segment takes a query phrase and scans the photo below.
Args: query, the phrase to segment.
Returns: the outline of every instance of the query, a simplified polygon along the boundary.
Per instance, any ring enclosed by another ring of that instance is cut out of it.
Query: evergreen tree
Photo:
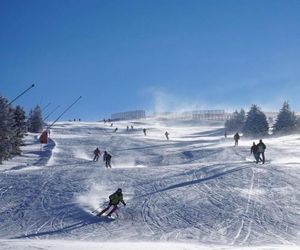
[[[246,114],[244,110],[245,109],[241,109],[237,117],[237,124],[239,128],[238,131],[241,131],[244,126],[246,119]]]
[[[297,131],[300,131],[300,118],[299,116],[296,122],[296,127]]]
[[[26,120],[25,111],[19,106],[18,106],[14,109],[12,109],[14,120],[14,125],[15,133],[13,143],[12,145],[13,149],[12,153],[15,155],[19,155],[21,152],[20,147],[23,143],[22,138],[23,140],[24,135],[26,132],[26,127],[25,118]]]
[[[289,102],[284,102],[282,107],[281,110],[280,110],[275,123],[273,127],[273,132],[274,134],[283,133],[287,133],[291,132],[295,130],[297,125],[297,119],[294,113],[295,112],[292,112],[288,103]]]
[[[226,131],[241,132],[245,122],[246,117],[245,112],[242,108],[239,113],[237,110],[233,113],[232,117],[225,122],[225,129]]]
[[[28,130],[29,132],[38,133],[42,131],[43,127],[43,121],[41,108],[40,108],[38,104],[32,111],[30,111],[28,122]]]
[[[243,130],[244,135],[249,136],[259,135],[260,136],[267,135],[268,133],[269,126],[267,120],[266,115],[261,111],[257,105],[252,105],[252,106],[247,114],[247,116],[245,124]]]
[[[11,111],[10,107],[6,98],[0,96],[0,164],[2,164],[3,160],[7,160],[7,159],[11,158],[12,146],[13,139],[15,134],[14,127],[13,128],[14,122],[13,115]]]

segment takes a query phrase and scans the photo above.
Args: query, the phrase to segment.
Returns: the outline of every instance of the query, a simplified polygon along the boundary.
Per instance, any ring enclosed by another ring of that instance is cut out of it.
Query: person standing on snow
[[[96,215],[100,217],[101,215],[107,211],[113,206],[113,209],[106,215],[109,217],[116,211],[120,202],[125,206],[126,206],[126,204],[123,199],[122,189],[120,188],[118,188],[117,191],[109,196],[109,203],[108,207],[104,209],[98,214]]]
[[[254,157],[256,161],[259,161],[260,159],[258,156],[258,149],[256,144],[255,143],[254,141],[253,144],[251,148],[250,155],[253,154]]]
[[[235,146],[238,146],[238,142],[240,138],[240,136],[237,132],[234,136]]]
[[[104,151],[103,160],[105,163],[106,168],[110,167],[111,169],[111,162],[110,164],[112,156],[111,155],[106,152],[108,151]]]
[[[101,152],[98,147],[94,150],[94,156],[93,161],[98,161],[99,157],[101,154]]]
[[[143,132],[146,137],[146,129],[144,127]]]
[[[256,162],[257,164],[260,157],[261,154],[262,156],[262,164],[266,163],[265,162],[265,155],[264,153],[266,149],[266,146],[263,142],[261,138],[259,142],[257,145],[258,158]]]
[[[165,135],[167,140],[169,140],[169,134],[166,130]]]

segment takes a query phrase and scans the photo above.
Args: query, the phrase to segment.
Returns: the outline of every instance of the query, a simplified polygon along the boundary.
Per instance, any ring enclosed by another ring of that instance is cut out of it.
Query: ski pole
[[[93,211],[91,212],[94,213],[102,206],[100,206]]]

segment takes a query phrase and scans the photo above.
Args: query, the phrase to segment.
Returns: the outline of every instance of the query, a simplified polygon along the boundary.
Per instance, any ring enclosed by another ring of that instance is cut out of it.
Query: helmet
[[[120,189],[119,187],[117,190],[118,193],[121,193],[122,191],[121,187]]]

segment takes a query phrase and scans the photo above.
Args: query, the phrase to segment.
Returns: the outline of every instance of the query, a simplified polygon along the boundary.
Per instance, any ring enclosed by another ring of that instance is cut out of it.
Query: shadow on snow
[[[247,165],[245,166],[244,166],[233,168],[228,170],[228,167],[226,167],[219,169],[222,172],[215,173],[209,176],[205,177],[190,181],[188,181],[172,185],[162,189],[158,190],[154,192],[145,194],[140,196],[140,197],[154,194],[158,193],[163,192],[174,189],[188,186],[197,184],[214,179],[216,179],[216,178],[230,174],[244,169],[250,168],[252,166]],[[224,170],[226,171],[223,171]]]
[[[102,223],[110,223],[114,220],[113,219],[105,217],[100,217],[94,216],[86,212],[84,213],[87,215],[83,215],[79,218],[79,222],[66,226],[56,230],[34,233],[30,234],[22,235],[15,237],[10,238],[13,239],[22,239],[26,238],[39,237],[47,235],[53,235],[60,234],[68,232],[85,227],[86,226],[94,224],[101,222]]]

